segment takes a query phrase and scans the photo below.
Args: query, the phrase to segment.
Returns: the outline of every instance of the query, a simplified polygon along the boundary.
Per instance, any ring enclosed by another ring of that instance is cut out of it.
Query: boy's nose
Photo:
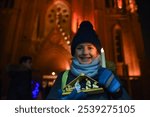
[[[83,54],[88,54],[88,49],[86,48],[83,49]]]

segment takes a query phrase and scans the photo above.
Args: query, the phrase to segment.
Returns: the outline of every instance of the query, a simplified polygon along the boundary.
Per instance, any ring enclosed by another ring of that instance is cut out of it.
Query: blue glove
[[[61,100],[78,100],[86,98],[86,96],[87,94],[83,92],[79,92],[79,94],[76,89],[73,89],[73,90],[70,94],[66,96],[62,96],[62,90],[60,90],[62,89],[58,90],[59,96]]]
[[[110,93],[114,93],[120,90],[120,87],[121,85],[117,78],[115,76],[110,70],[106,69],[101,69],[103,70],[99,71],[98,76],[98,80],[99,84],[105,87]]]

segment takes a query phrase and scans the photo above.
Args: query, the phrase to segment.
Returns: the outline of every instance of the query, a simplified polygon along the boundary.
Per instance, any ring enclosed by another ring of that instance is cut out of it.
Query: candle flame
[[[101,49],[101,53],[104,53],[104,49],[102,47]]]

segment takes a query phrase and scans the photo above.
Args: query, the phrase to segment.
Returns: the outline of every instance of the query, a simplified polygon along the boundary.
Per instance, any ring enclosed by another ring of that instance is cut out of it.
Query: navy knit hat
[[[80,25],[80,26],[72,41],[71,46],[71,52],[72,56],[74,56],[76,47],[80,44],[82,43],[86,43],[87,42],[92,44],[96,47],[98,52],[100,53],[101,45],[100,41],[94,29],[93,30],[93,25],[88,21],[83,21]]]

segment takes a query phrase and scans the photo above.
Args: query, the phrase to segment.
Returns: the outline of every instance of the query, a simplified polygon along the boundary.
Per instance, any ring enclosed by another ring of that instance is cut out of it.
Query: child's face
[[[32,68],[32,64],[31,60],[26,60],[28,61],[21,63],[29,69],[30,69]]]
[[[79,63],[84,64],[90,64],[99,54],[96,48],[93,44],[89,43],[81,43],[83,44],[80,44],[76,47],[75,52],[75,56],[79,62]]]

